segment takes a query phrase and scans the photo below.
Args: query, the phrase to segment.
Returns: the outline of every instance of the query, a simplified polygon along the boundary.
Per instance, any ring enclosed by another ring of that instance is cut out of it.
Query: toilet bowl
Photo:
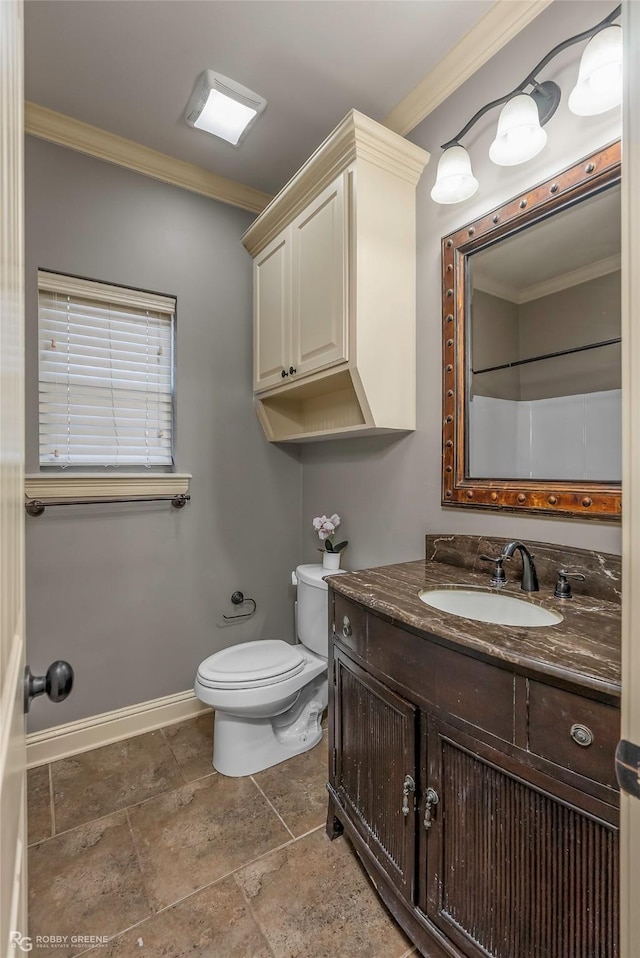
[[[328,573],[320,564],[298,566],[293,578],[298,587],[297,628],[300,644],[293,645],[278,639],[252,641],[224,649],[208,657],[198,667],[194,688],[196,696],[215,710],[213,767],[224,775],[235,777],[252,774],[279,763],[316,745],[322,738],[321,718],[328,701],[327,668],[328,642],[327,587],[323,577]]]

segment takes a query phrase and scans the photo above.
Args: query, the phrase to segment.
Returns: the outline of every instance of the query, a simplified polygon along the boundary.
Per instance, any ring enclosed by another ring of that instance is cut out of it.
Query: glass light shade
[[[431,192],[431,198],[436,202],[442,204],[452,204],[464,201],[475,194],[479,185],[478,181],[472,174],[470,158],[466,150],[457,144],[445,150],[438,163],[436,182]]]
[[[547,135],[540,125],[538,109],[534,100],[527,94],[517,94],[504,105],[499,117],[496,136],[489,150],[490,159],[498,165],[505,166],[517,165],[535,157],[545,147]]]
[[[237,147],[252,124],[266,107],[266,100],[257,94],[233,80],[208,69],[200,75],[186,109],[185,118],[188,124],[217,136]]]
[[[591,39],[584,51],[581,59],[577,84],[569,96],[568,107],[574,114],[582,116],[596,115],[618,106],[622,100],[622,28],[616,24],[602,30]]]
[[[211,90],[207,100],[199,116],[194,122],[195,127],[211,133],[237,146],[241,135],[249,123],[256,115],[257,111],[235,100],[216,90]]]

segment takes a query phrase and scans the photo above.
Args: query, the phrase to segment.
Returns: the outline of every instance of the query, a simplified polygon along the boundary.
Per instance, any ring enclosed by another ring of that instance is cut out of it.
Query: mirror
[[[553,512],[557,514],[618,518],[621,498],[621,403],[620,146],[619,141],[443,239],[444,409],[443,470],[443,504]]]

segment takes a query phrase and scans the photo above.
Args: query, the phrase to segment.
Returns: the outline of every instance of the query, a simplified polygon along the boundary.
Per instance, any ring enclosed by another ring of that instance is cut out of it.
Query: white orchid
[[[324,549],[319,550],[334,553],[342,551],[348,545],[347,540],[335,545],[333,544],[332,537],[341,522],[340,515],[334,514],[329,517],[325,515],[317,517],[313,519],[313,527],[317,532],[319,537],[324,543]]]

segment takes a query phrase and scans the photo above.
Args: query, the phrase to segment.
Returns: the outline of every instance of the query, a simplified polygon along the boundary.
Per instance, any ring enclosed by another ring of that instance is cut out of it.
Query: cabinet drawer
[[[376,669],[381,676],[386,676],[405,690],[402,694],[448,713],[508,742],[514,741],[514,680],[511,672],[414,635],[371,614],[367,618],[366,649],[365,656],[369,665]]]
[[[333,631],[339,638],[343,645],[362,655],[365,655],[366,634],[365,617],[362,608],[340,595],[335,594]]]
[[[529,680],[529,750],[573,771],[611,787],[617,788],[614,763],[616,746],[620,735],[620,713],[617,708],[559,689]],[[590,744],[580,744],[577,740],[586,740]]]

